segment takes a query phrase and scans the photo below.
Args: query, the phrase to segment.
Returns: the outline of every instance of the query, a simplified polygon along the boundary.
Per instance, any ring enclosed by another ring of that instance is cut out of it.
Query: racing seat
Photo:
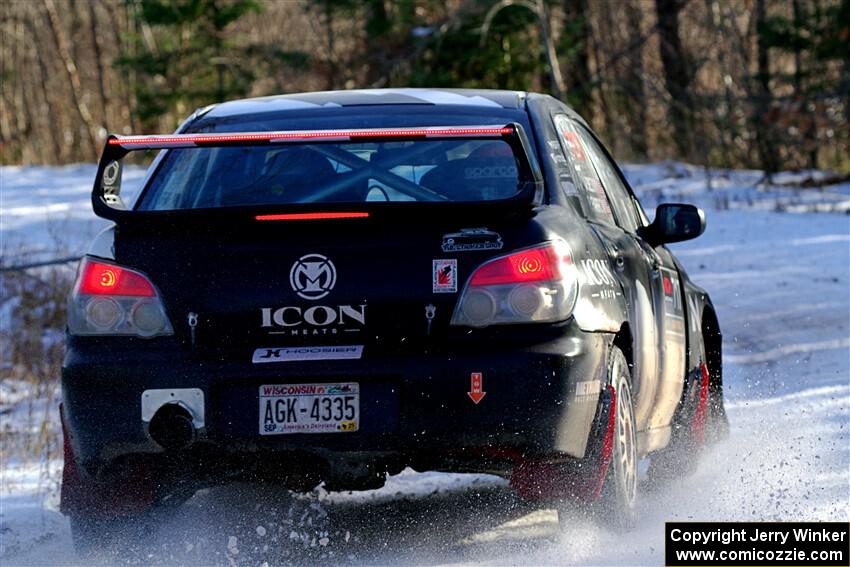
[[[518,189],[518,173],[515,159],[508,146],[502,143],[493,143],[479,147],[463,159],[452,160],[437,166],[422,177],[420,184],[455,201],[475,201],[505,199],[515,195]]]
[[[308,148],[298,147],[290,147],[276,151],[257,155],[263,160],[253,159],[239,181],[232,179],[222,179],[222,205],[280,204],[306,202],[321,188],[332,183],[340,177],[329,160],[317,152]],[[350,199],[342,195],[348,188],[329,196],[327,200],[337,201]],[[257,176],[251,179],[252,174]]]

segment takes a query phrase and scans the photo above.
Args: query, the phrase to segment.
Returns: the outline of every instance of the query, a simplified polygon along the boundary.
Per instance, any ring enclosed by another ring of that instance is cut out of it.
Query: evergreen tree
[[[256,0],[142,0],[138,2],[128,0],[137,24],[137,32],[132,39],[135,45],[135,54],[124,53],[116,63],[134,71],[138,75],[133,87],[138,103],[138,116],[144,129],[156,128],[160,117],[165,116],[176,122],[197,107],[231,98],[243,96],[247,93],[254,79],[250,62],[250,47],[236,45],[228,39],[225,29],[247,13],[260,10],[261,6]]]

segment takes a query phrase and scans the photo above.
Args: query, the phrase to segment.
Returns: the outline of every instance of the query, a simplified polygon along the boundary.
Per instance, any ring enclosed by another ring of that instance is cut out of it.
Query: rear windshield
[[[387,141],[369,143],[326,143],[170,149],[162,161],[137,207],[142,210],[165,210],[304,203],[336,203],[426,201],[489,201],[511,198],[520,191],[519,164],[510,145],[505,140],[483,139],[448,139],[444,140]]]

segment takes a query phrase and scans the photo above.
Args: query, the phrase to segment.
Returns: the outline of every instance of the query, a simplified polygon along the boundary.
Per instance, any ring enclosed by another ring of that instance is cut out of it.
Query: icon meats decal
[[[460,252],[467,251],[498,250],[502,249],[503,243],[500,235],[485,228],[475,228],[471,229],[462,229],[460,232],[447,234],[443,236],[441,248],[443,252]]]
[[[261,328],[270,329],[272,334],[289,334],[293,336],[312,336],[335,335],[341,332],[359,332],[366,326],[366,304],[358,305],[316,305],[306,308],[298,306],[287,306],[276,308],[267,307],[261,308]]]
[[[609,299],[619,296],[621,293],[618,288],[617,282],[609,267],[607,261],[599,259],[583,259],[578,264],[578,272],[581,285],[592,288],[590,296],[594,298]]]
[[[293,336],[316,336],[335,335],[341,332],[361,332],[366,324],[366,304],[353,305],[347,304],[337,305],[288,305],[280,307],[264,307],[260,309],[261,319],[261,327],[268,330],[270,334],[287,334]],[[293,263],[289,275],[290,285],[298,296],[311,301],[315,301],[325,297],[333,290],[337,279],[336,267],[330,259],[320,254],[306,254]]]

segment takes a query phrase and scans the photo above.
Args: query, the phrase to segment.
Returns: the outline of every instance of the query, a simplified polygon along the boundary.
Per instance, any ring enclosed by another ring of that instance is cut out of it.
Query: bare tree
[[[641,40],[643,14],[638,4],[638,0],[626,0],[625,5],[629,44],[635,47],[629,51],[624,67],[623,88],[630,100],[625,110],[629,118],[631,133],[630,139],[633,152],[640,158],[645,158],[649,150],[646,127],[646,97],[644,85],[643,44]]]
[[[569,42],[569,57],[566,64],[565,80],[568,96],[578,112],[585,113],[589,111],[592,94],[592,83],[589,62],[590,26],[590,12],[587,0],[564,0],[562,6],[564,17],[564,26]]]
[[[80,119],[85,126],[92,157],[97,158],[96,126],[94,120],[84,99],[83,90],[78,70],[74,60],[57,11],[56,6],[53,0],[44,0],[47,23],[50,28],[67,76],[73,101]]]
[[[685,3],[683,0],[655,0],[660,48],[660,56],[664,71],[665,84],[671,98],[669,111],[674,133],[674,142],[680,155],[688,158],[692,158],[691,116],[693,103],[689,90],[692,76],[687,55],[682,45],[679,30],[679,15]]]
[[[770,86],[770,64],[769,51],[764,34],[759,32],[764,28],[766,17],[766,11],[765,0],[755,0],[754,9],[757,52],[757,90],[754,103],[754,121],[760,162],[769,179],[771,174],[778,170],[778,158],[774,144],[768,117],[772,98]]]
[[[94,61],[96,70],[102,113],[102,123],[108,131],[108,102],[105,73],[102,57],[102,53],[97,22],[98,22],[96,10],[97,0],[87,0],[89,20],[89,27],[94,55]]]

